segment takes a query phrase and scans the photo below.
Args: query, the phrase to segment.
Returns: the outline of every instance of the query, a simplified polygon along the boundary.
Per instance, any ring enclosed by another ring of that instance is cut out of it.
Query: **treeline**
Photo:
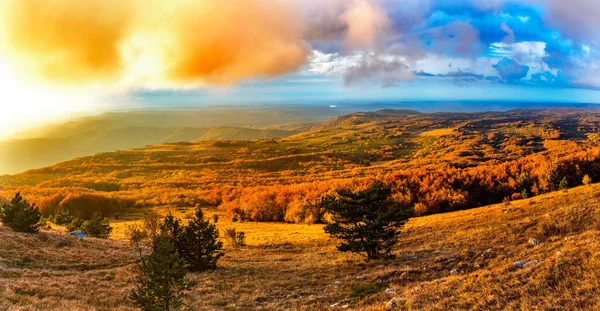
[[[42,199],[38,203],[42,216],[53,219],[55,223],[67,223],[76,218],[83,219],[90,219],[95,214],[100,214],[107,217],[112,215],[126,208],[134,206],[135,201],[119,197],[115,195],[106,195],[88,192],[80,192],[76,193],[61,193]]]
[[[228,193],[222,194],[222,202],[218,207],[234,218],[253,221],[265,221],[307,223],[322,222],[325,214],[317,205],[322,196],[341,188],[364,189],[376,180],[393,188],[393,200],[404,205],[414,206],[416,215],[427,215],[477,207],[524,198],[548,192],[577,186],[600,179],[600,148],[590,150],[555,159],[551,159],[541,155],[532,155],[523,159],[495,165],[484,165],[472,168],[462,168],[448,167],[429,170],[417,169],[358,179],[346,179],[290,185],[233,189]]]

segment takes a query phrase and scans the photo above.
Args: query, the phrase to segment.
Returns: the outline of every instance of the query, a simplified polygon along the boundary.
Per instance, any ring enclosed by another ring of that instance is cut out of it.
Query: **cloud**
[[[2,8],[2,25],[5,29],[8,42],[2,43],[12,47],[14,53],[18,55],[25,66],[44,76],[63,81],[67,80],[95,78],[112,78],[120,74],[122,67],[118,44],[126,37],[132,26],[134,12],[132,7],[119,0],[93,1],[78,0],[4,0]]]
[[[376,2],[367,0],[356,0],[353,4],[347,11],[342,14],[341,19],[347,27],[347,31],[345,39],[346,45],[350,48],[363,48],[380,49],[383,45],[385,40],[385,36],[389,30],[391,23],[386,13]]]
[[[407,72],[425,72],[438,76],[465,73],[488,77],[495,76],[514,83],[547,83],[553,75],[566,85],[587,87],[600,84],[596,78],[600,62],[600,2],[591,0],[462,0],[458,1],[444,0],[188,0],[169,1],[159,0],[0,0],[0,31],[4,30],[0,48],[10,47],[11,56],[18,60],[18,66],[54,82],[81,83],[108,82],[126,86],[175,87],[233,84],[246,79],[269,78],[305,70],[344,77],[348,85],[370,81],[398,81],[408,78]]]
[[[290,7],[278,2],[258,0],[230,0],[224,1],[207,0],[203,1],[184,1],[182,5],[168,4],[177,8],[168,16],[167,22],[161,22],[165,17],[161,12],[153,11],[158,22],[155,26],[169,34],[165,40],[164,62],[168,64],[167,75],[170,79],[186,82],[198,80],[211,83],[222,84],[234,83],[246,78],[265,77],[272,77],[294,71],[305,63],[310,50],[302,38],[302,25]]]
[[[498,71],[498,73],[501,79],[508,82],[512,82],[520,80],[526,77],[529,70],[529,66],[524,66],[511,59],[503,58],[497,64],[492,66]]]
[[[305,35],[307,40],[319,44],[326,44],[336,47],[342,46],[346,53],[351,53],[358,49],[370,50],[379,49],[383,47],[387,38],[391,34],[392,21],[388,15],[390,7],[386,6],[380,0],[330,0],[326,1],[316,0],[290,0],[302,16],[307,29]]]
[[[460,54],[475,55],[479,53],[482,48],[479,42],[479,31],[466,21],[455,21],[438,27],[432,28],[427,31],[426,38],[428,41],[429,48],[434,52],[448,55],[456,55]]]
[[[413,78],[413,73],[406,64],[397,59],[391,58],[386,58],[379,56],[363,56],[357,64],[349,68],[344,75],[344,80],[347,86],[351,86],[366,83],[380,83],[384,87],[391,87],[396,82],[409,80]]]
[[[67,82],[113,80],[125,77],[133,82],[139,79],[180,83],[198,83],[227,84],[236,82],[246,78],[271,77],[295,71],[305,63],[310,50],[303,38],[303,25],[291,6],[285,2],[262,0],[185,0],[169,2],[158,0],[102,0],[2,0],[3,6],[2,26],[7,29],[7,44],[23,65],[45,78]]]
[[[508,44],[512,44],[515,40],[515,34],[513,30],[505,23],[503,23],[501,24],[501,28],[505,33],[506,31],[506,35],[503,40],[503,43]]]
[[[597,24],[600,18],[600,2],[595,0],[571,0],[567,1],[561,0],[530,0],[530,2],[537,3],[546,7],[548,13],[544,20],[550,25],[558,29],[566,35],[578,40],[596,40],[600,39],[600,29]]]

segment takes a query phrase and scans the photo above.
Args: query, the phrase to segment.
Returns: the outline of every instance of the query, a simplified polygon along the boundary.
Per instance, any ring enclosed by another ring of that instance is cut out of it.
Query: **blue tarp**
[[[75,236],[81,238],[87,238],[87,237],[83,232],[79,231],[73,231],[75,232],[71,232],[70,235]]]

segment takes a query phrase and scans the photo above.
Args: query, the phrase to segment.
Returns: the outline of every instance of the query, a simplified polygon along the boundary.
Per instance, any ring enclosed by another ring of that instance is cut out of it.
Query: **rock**
[[[338,303],[335,303],[329,306],[332,308],[334,308],[340,305],[340,302],[336,302]]]
[[[385,308],[385,310],[401,310],[402,308],[406,303],[406,299],[400,298],[394,298],[392,299],[386,303]]]
[[[494,250],[490,248],[486,250],[486,251],[482,253],[481,257],[482,257],[486,259],[490,259],[495,257],[495,255],[493,251]]]
[[[540,242],[535,238],[530,238],[529,240],[529,244],[531,244],[535,246],[539,246]]]
[[[385,293],[389,295],[397,294],[395,293],[397,292],[393,289],[390,288],[386,289]]]
[[[530,261],[529,261],[523,265],[523,268],[526,268],[534,266],[538,264],[540,262],[537,260],[532,260]]]
[[[342,285],[342,282],[340,281],[335,281],[334,284],[336,286]]]
[[[508,251],[506,255],[507,256],[509,257],[513,255],[513,252],[512,251]]]
[[[398,301],[394,298],[392,299],[386,303],[385,309],[388,310],[399,310],[399,306],[400,308]]]
[[[514,266],[518,268],[522,268],[524,267],[524,263],[522,261],[518,261],[514,263]]]
[[[340,307],[343,309],[346,309],[350,307],[348,306],[350,305],[346,304]]]
[[[459,273],[457,269],[452,269],[450,272],[451,275],[457,275]]]
[[[366,275],[359,275],[354,278],[358,279],[362,279],[366,277]]]

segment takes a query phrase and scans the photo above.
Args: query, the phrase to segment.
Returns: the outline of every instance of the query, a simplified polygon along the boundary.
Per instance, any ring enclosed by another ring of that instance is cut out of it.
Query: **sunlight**
[[[9,64],[0,60],[1,109],[0,112],[0,140],[6,139],[19,132],[25,129],[42,123],[51,122],[68,116],[76,112],[90,111],[95,105],[94,96],[89,92],[84,90],[62,89],[28,81],[17,74]]]

